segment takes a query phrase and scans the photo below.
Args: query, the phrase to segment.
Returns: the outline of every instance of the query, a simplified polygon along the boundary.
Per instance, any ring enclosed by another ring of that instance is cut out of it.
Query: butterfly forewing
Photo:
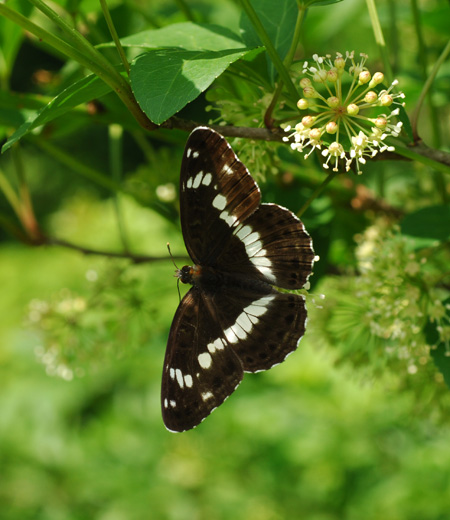
[[[186,246],[193,261],[197,264],[207,265],[213,263],[222,246],[230,238],[230,229],[234,227],[257,209],[260,203],[260,190],[246,168],[239,160],[225,139],[221,136],[208,128],[199,127],[192,132],[187,142],[183,158],[180,177],[180,211],[182,230]]]
[[[195,264],[192,268],[186,267],[176,273],[182,280],[193,285],[181,302],[175,315],[169,336],[164,366],[161,397],[164,423],[171,431],[184,431],[197,425],[235,390],[242,379],[244,371],[255,372],[268,369],[284,360],[296,347],[305,330],[306,312],[303,296],[277,291],[273,286],[289,289],[300,289],[311,274],[314,255],[311,240],[300,220],[291,211],[274,204],[261,204],[260,190],[248,171],[236,156],[225,139],[210,128],[199,127],[190,134],[183,157],[180,180],[180,211],[182,230],[187,250]]]

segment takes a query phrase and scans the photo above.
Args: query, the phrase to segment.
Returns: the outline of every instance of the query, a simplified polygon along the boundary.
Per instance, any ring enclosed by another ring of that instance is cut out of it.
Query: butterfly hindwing
[[[212,297],[210,301],[216,308],[216,313],[229,346],[236,354],[240,360],[245,372],[256,372],[268,369],[282,362],[291,353],[296,349],[300,338],[304,334],[306,322],[306,311],[303,297],[295,294],[280,293],[274,289],[251,288],[226,286]]]

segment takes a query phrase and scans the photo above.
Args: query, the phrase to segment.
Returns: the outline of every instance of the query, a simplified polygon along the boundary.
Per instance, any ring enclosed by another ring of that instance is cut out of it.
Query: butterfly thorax
[[[235,273],[231,274],[210,266],[205,266],[195,265],[193,266],[185,266],[181,269],[177,270],[175,275],[180,279],[182,283],[189,284],[200,289],[206,293],[216,293],[222,289],[226,291],[227,288],[240,289],[244,291],[250,290],[256,293],[263,294],[267,294],[273,291],[271,285],[261,280],[251,278],[242,274]]]
[[[199,286],[204,289],[214,289],[223,285],[223,276],[213,268],[199,265],[195,265],[193,266],[184,266],[180,269],[177,270],[175,275],[185,284],[190,284],[195,286]]]

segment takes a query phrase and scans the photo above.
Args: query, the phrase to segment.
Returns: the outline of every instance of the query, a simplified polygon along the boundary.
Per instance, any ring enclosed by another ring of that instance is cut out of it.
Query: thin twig
[[[134,254],[129,252],[114,252],[94,249],[85,247],[60,239],[46,236],[40,242],[32,242],[31,245],[42,246],[42,245],[49,246],[59,246],[78,251],[86,255],[96,255],[110,258],[123,259],[127,259],[136,264],[145,263],[164,261],[171,261],[171,257],[167,255],[163,256],[155,256]],[[186,261],[188,257],[185,255],[174,255],[172,258],[176,261]]]

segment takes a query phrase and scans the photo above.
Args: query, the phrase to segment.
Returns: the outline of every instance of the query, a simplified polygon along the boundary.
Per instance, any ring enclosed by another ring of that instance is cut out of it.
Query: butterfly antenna
[[[176,269],[179,270],[179,269],[174,260],[172,253],[171,254],[170,244],[171,243],[167,242],[167,246],[170,257]]]
[[[168,251],[172,261],[176,269],[176,274],[173,276],[177,277],[177,289],[179,297],[179,301],[181,302],[181,295],[179,287],[180,277],[180,271],[174,260],[173,256],[170,249],[170,245],[168,241],[167,245]]]

